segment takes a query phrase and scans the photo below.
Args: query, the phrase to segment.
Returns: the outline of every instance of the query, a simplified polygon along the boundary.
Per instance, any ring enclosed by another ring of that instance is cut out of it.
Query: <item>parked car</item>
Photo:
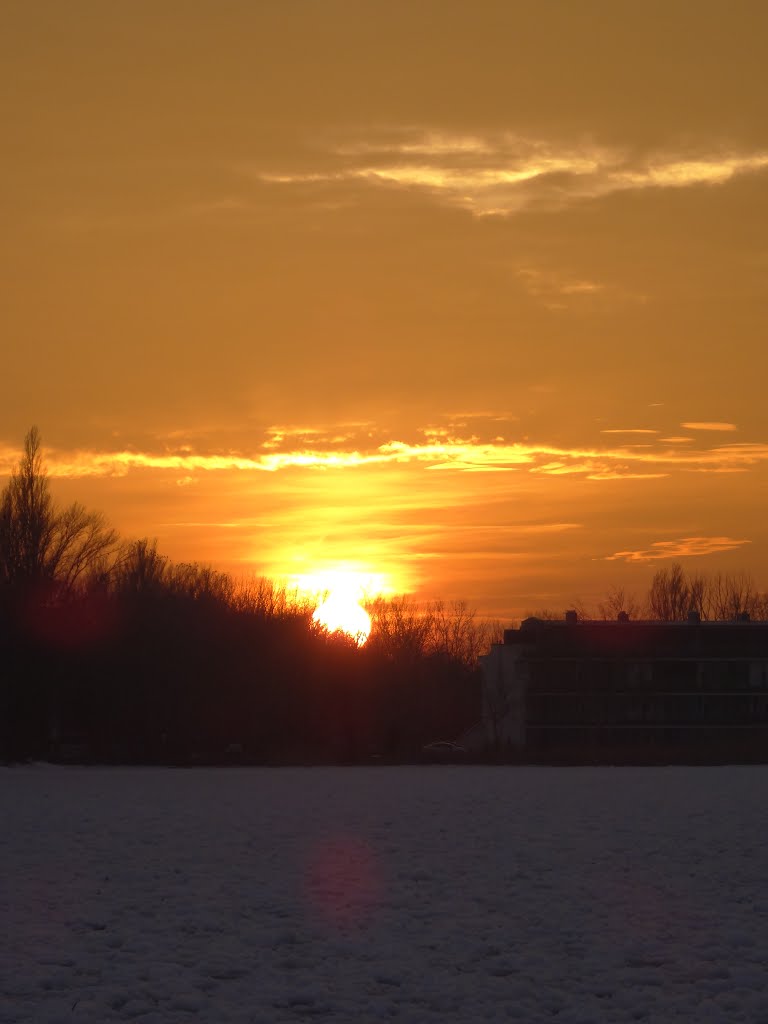
[[[425,745],[422,749],[422,754],[426,759],[436,761],[451,761],[460,760],[467,755],[467,750],[459,744],[451,741],[435,741]]]

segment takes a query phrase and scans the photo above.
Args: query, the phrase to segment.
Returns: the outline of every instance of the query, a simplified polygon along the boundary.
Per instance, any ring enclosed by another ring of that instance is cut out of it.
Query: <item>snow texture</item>
[[[558,768],[445,766],[352,768],[114,769],[33,766],[0,769],[0,1024],[81,1024],[190,1022],[256,1024],[325,1020],[339,1022],[540,1022],[768,1022],[768,887],[766,883],[768,767]]]

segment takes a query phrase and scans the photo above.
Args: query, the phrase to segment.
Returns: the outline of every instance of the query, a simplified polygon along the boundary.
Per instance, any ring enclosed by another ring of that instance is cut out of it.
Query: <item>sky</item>
[[[0,250],[3,401],[0,405],[0,475],[11,472],[28,427],[40,427],[54,495],[101,509],[125,537],[153,537],[173,559],[203,561],[235,573],[295,581],[338,569],[361,573],[369,590],[467,602],[484,614],[506,618],[598,599],[612,586],[643,594],[654,571],[676,561],[697,572],[747,570],[768,589],[768,417],[766,410],[768,279],[768,74],[764,57],[768,8],[761,0],[472,0],[184,0],[93,1],[6,0],[0,37]]]

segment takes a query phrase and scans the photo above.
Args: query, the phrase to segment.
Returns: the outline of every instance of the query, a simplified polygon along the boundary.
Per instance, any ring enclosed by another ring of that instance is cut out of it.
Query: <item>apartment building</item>
[[[487,746],[500,752],[546,757],[547,753],[590,757],[635,752],[641,757],[668,752],[672,759],[696,751],[740,755],[759,760],[764,748],[768,759],[768,622],[751,622],[745,614],[733,622],[709,622],[692,613],[686,622],[631,621],[623,612],[616,621],[580,620],[574,611],[560,621],[526,618],[518,629],[505,630],[503,643],[494,645],[483,659],[483,727]]]

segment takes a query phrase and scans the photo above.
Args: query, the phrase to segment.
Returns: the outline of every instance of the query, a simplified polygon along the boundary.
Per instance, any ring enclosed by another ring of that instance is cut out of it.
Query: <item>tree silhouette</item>
[[[671,567],[658,570],[653,577],[648,596],[648,603],[652,618],[662,621],[678,621],[685,620],[691,607],[692,594],[690,584],[682,567],[679,563],[673,563]]]
[[[115,592],[125,595],[129,594],[136,595],[158,594],[166,586],[169,570],[168,558],[158,553],[156,540],[141,539],[123,544],[113,567],[112,578],[112,585]]]
[[[18,586],[55,586],[64,591],[70,591],[89,574],[104,568],[107,557],[116,545],[118,535],[106,525],[101,513],[87,511],[82,505],[76,502],[60,511],[51,498],[49,482],[42,459],[40,433],[34,425],[25,436],[23,453],[17,468],[0,497],[0,582]]]
[[[638,618],[640,611],[640,606],[633,595],[627,593],[623,587],[611,586],[608,591],[603,601],[598,603],[599,617],[604,620],[614,620],[623,612],[630,618]]]

